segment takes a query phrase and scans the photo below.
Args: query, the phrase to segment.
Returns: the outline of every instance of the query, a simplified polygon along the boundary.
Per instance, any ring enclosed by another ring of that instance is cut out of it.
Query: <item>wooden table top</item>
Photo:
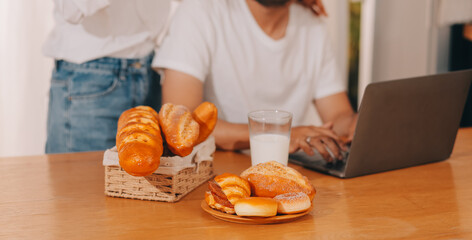
[[[104,195],[104,168],[101,164],[103,152],[48,155],[28,157],[0,158],[0,239],[152,239],[344,239],[472,239],[472,128],[460,129],[452,156],[446,161],[345,180],[336,178],[291,165],[309,178],[317,189],[313,212],[293,222],[271,225],[247,225],[226,222],[215,218],[203,211],[200,206],[207,186],[202,185],[178,202],[170,203],[113,198]],[[230,172],[238,174],[251,164],[248,156],[231,152],[216,152],[214,163],[216,173]]]

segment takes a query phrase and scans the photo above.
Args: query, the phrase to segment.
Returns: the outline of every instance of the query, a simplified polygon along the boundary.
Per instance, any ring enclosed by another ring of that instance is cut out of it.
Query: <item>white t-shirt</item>
[[[156,48],[158,35],[165,30],[171,8],[171,0],[152,1],[148,0],[55,0],[54,17],[56,25],[43,46],[43,53],[47,56],[76,63],[81,63],[102,57],[137,58],[147,55]]]
[[[264,33],[255,20],[244,0],[191,0],[182,2],[173,19],[168,34],[164,41],[153,65],[159,68],[166,68],[180,71],[195,77],[204,83],[204,100],[213,102],[219,108],[219,118],[234,123],[247,123],[247,112],[262,109],[278,109],[293,112],[293,126],[307,124],[306,119],[312,104],[312,100],[322,98],[345,90],[345,82],[339,75],[333,53],[330,49],[327,30],[322,20],[314,16],[310,10],[298,4],[291,4],[289,21],[285,35],[282,39],[274,40]]]

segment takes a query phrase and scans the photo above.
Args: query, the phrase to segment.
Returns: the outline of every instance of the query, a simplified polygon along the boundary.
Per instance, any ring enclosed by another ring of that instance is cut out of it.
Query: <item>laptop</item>
[[[472,78],[472,70],[468,70],[435,75],[372,83],[367,86],[359,110],[358,120],[354,136],[348,152],[343,152],[344,160],[327,163],[318,153],[312,157],[301,151],[290,155],[289,161],[307,168],[342,178],[349,178],[440,161],[449,158],[453,148],[461,117]]]

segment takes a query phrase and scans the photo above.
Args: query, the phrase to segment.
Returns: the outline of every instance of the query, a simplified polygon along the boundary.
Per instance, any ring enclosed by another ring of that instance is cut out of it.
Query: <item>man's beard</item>
[[[278,7],[283,6],[292,0],[254,0],[263,5],[267,7]]]

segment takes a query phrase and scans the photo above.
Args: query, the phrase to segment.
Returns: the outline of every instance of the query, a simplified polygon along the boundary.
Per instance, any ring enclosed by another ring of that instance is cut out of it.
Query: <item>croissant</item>
[[[236,175],[228,173],[224,173],[215,177],[212,181],[209,181],[209,191],[205,193],[205,199],[208,205],[212,208],[228,213],[233,214],[235,213],[234,206],[238,200],[251,196],[251,190],[248,182],[240,177]]]
[[[152,108],[145,106],[140,106],[124,111],[119,118],[117,130],[116,141],[120,166],[129,174],[135,176],[144,176],[152,174],[159,166],[161,156],[163,152],[163,141],[161,136],[157,114]]]

